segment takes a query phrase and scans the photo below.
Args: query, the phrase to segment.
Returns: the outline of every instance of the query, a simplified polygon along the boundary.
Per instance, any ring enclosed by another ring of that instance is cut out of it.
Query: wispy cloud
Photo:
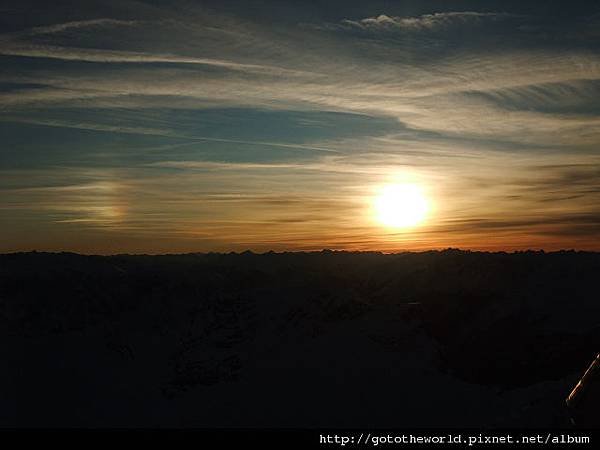
[[[194,64],[218,67],[231,70],[253,72],[270,74],[291,75],[302,72],[277,67],[254,64],[245,64],[208,58],[199,58],[168,54],[158,54],[112,50],[74,48],[46,45],[26,44],[18,42],[0,42],[0,54],[10,56],[19,56],[37,58],[46,58],[70,61],[75,61],[105,63],[139,63],[143,64],[158,63],[183,64]]]
[[[113,27],[134,27],[142,24],[148,27],[162,27],[169,21],[153,21],[147,22],[136,20],[123,20],[108,18],[99,18],[90,20],[74,21],[30,28],[19,32],[0,35],[0,55],[55,59],[67,61],[83,61],[81,62],[148,64],[157,63],[202,65],[215,67],[235,71],[292,76],[295,74],[310,73],[299,70],[290,70],[273,65],[255,64],[248,64],[214,58],[188,56],[166,53],[132,51],[87,47],[53,45],[46,42],[38,43],[34,38],[41,36],[52,37],[51,35],[58,34],[67,31],[76,31],[91,29],[96,30],[99,36],[110,31]]]
[[[489,12],[459,11],[457,12],[443,12],[412,17],[390,16],[383,14],[358,20],[354,20],[346,19],[341,22],[341,27],[352,27],[364,30],[389,31],[428,31],[471,24],[478,24],[488,21],[496,21],[519,16],[502,12]]]
[[[27,35],[33,35],[52,34],[74,29],[117,26],[134,26],[140,22],[133,20],[121,20],[106,18],[99,18],[99,19],[76,21],[67,22],[44,26],[34,27],[25,32]]]

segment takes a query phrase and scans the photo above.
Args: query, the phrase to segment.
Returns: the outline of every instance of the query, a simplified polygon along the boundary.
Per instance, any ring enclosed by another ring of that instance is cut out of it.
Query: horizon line
[[[262,252],[256,252],[249,249],[241,251],[226,251],[222,252],[218,251],[196,252],[172,253],[112,253],[108,254],[88,253],[81,253],[74,251],[56,251],[34,250],[7,252],[0,253],[0,256],[29,255],[33,254],[38,255],[68,255],[102,257],[131,256],[155,256],[157,257],[164,256],[243,256],[247,255],[260,256],[286,255],[295,254],[301,255],[322,254],[375,254],[385,256],[412,254],[441,253],[450,253],[448,252],[483,254],[506,254],[510,255],[527,253],[548,254],[581,253],[600,254],[599,250],[585,250],[569,248],[554,250],[548,250],[531,248],[527,249],[507,251],[508,250],[476,250],[454,247],[447,247],[439,249],[419,250],[405,250],[393,252],[388,252],[376,250],[356,250],[334,249],[324,248],[320,250],[292,250],[278,251],[270,250]]]

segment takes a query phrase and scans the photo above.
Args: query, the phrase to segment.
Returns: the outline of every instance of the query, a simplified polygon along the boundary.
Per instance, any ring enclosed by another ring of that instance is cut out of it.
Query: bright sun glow
[[[385,226],[403,228],[416,226],[424,221],[429,210],[429,203],[419,186],[412,184],[394,184],[383,187],[375,199],[374,204],[375,209],[378,220]]]

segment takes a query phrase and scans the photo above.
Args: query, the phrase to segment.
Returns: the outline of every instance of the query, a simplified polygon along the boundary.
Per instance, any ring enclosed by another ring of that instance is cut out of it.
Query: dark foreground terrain
[[[449,250],[441,252],[393,254],[328,252],[273,254],[206,254],[109,257],[38,253],[0,255],[0,426],[92,426],[263,427],[456,427],[553,426],[565,424],[564,399],[600,348],[599,254],[576,252],[477,253]]]

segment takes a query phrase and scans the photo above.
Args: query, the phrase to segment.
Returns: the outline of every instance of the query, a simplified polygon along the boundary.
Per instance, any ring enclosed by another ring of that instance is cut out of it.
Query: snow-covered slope
[[[598,350],[600,306],[596,292],[600,254],[573,252],[499,254],[446,251],[392,255],[334,252],[273,254],[228,254],[106,257],[40,253],[0,255],[0,348],[3,364],[0,373],[0,426],[110,426],[413,427],[455,427],[546,426],[563,424],[563,402],[573,384]]]

